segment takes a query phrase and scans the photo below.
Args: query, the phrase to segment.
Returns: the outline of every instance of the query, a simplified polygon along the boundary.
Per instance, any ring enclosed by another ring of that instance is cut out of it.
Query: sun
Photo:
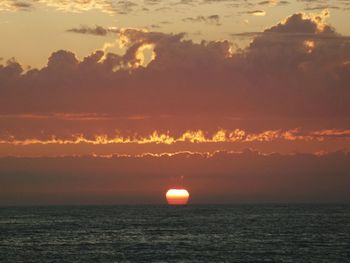
[[[185,189],[169,189],[166,194],[166,198],[169,205],[185,205],[188,203],[189,197],[189,192]]]

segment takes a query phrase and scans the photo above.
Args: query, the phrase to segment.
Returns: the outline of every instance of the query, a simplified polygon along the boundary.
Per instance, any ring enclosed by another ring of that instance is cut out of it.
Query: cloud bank
[[[233,52],[231,42],[227,40],[196,43],[186,39],[184,34],[169,34],[136,29],[114,29],[120,44],[125,47],[125,54],[121,55],[97,51],[81,60],[77,59],[74,53],[63,50],[52,53],[45,68],[24,71],[22,65],[12,59],[0,67],[0,114],[10,118],[2,118],[1,134],[31,139],[38,132],[59,136],[64,133],[101,134],[113,134],[116,130],[152,133],[155,129],[160,132],[168,131],[176,133],[192,130],[245,129],[249,132],[261,132],[265,130],[288,130],[299,128],[306,130],[348,130],[350,114],[350,47],[349,38],[341,35],[333,28],[325,23],[328,13],[324,12],[319,15],[296,14],[256,35],[246,49]],[[45,119],[21,119],[21,130],[15,116],[46,116],[96,116],[90,119],[85,117],[85,121],[98,122],[98,116],[102,116],[99,125],[84,124],[80,121]],[[82,28],[73,30],[78,33],[107,34],[106,28]],[[53,131],[42,129],[51,126]]]

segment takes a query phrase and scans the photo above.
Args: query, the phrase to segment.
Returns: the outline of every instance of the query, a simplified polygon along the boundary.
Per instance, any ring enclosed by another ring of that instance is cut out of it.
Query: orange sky
[[[0,2],[0,32],[4,40],[0,48],[0,166],[1,204],[100,203],[163,203],[166,188],[179,183],[177,178],[187,177],[181,184],[193,191],[193,203],[220,202],[350,201],[346,190],[349,186],[350,112],[350,34],[348,8],[344,2],[282,1],[246,2],[242,5],[233,5],[226,1],[188,1],[163,3],[159,1],[105,1],[72,1],[46,0],[21,2],[9,0]],[[29,29],[19,36],[18,32],[25,20]],[[27,46],[22,45],[25,37]]]
[[[1,178],[0,191],[0,205],[59,204],[135,204],[166,203],[165,194],[168,189],[176,187],[185,187],[191,194],[191,204],[206,203],[291,202],[347,202],[350,197],[348,189],[350,185],[349,172],[350,157],[348,153],[341,152],[320,155],[306,154],[283,155],[279,154],[264,155],[247,150],[240,153],[219,152],[212,155],[204,154],[183,153],[157,156],[147,155],[135,157],[125,156],[98,157],[88,156],[83,157],[27,158],[19,158],[9,157],[0,159]]]

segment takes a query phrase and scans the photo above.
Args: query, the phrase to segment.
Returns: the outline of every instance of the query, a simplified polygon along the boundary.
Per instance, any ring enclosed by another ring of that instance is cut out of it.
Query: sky
[[[350,1],[292,0],[249,1],[245,0],[133,0],[20,0],[2,0],[0,6],[0,205],[61,204],[108,204],[165,203],[165,191],[175,186],[189,189],[192,203],[297,202],[350,202],[350,172]]]

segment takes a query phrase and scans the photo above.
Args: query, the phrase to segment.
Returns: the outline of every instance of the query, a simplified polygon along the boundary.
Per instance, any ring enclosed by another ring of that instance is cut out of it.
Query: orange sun
[[[189,192],[185,189],[169,189],[166,194],[166,198],[169,205],[185,205],[188,203],[189,197]]]

